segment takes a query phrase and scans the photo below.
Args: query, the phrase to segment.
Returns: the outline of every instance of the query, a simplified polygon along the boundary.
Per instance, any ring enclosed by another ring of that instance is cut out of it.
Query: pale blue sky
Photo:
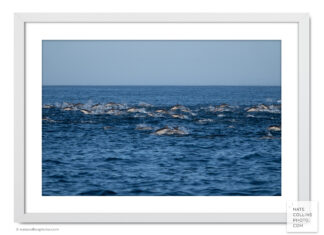
[[[43,85],[240,85],[281,86],[281,41],[276,40],[196,40],[109,40],[43,40]]]

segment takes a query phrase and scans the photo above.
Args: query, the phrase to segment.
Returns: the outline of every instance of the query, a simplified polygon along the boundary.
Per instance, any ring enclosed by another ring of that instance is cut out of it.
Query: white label
[[[296,232],[294,233],[303,232],[317,232],[318,228],[318,203],[314,201],[288,201],[287,204],[287,232]]]

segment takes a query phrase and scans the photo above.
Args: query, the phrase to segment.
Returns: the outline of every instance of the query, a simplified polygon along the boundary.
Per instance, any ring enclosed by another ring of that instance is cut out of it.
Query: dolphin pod
[[[120,115],[132,115],[133,118],[143,118],[147,117],[158,118],[169,118],[183,120],[191,120],[198,124],[208,125],[211,123],[216,123],[221,118],[225,118],[229,116],[226,112],[232,112],[239,108],[241,112],[246,112],[245,116],[253,118],[257,115],[256,112],[262,112],[281,113],[281,104],[275,104],[269,105],[261,104],[249,107],[243,106],[231,106],[224,103],[219,105],[199,106],[187,107],[179,104],[167,107],[168,106],[161,107],[151,105],[147,103],[141,102],[137,105],[131,106],[130,105],[111,102],[107,103],[97,103],[93,104],[90,102],[85,104],[81,103],[72,103],[64,102],[61,104],[44,104],[42,109],[59,109],[65,112],[79,112],[85,115],[97,115],[95,114],[119,116]],[[186,130],[178,127],[165,126],[159,129],[149,126],[138,124],[135,129],[139,131],[150,131],[150,133],[161,136],[162,135],[187,135],[188,133]],[[280,126],[273,125],[267,127],[267,131],[273,133],[282,131]],[[197,119],[195,117],[202,111],[207,112],[210,117]],[[52,120],[45,116],[42,121],[48,122],[60,122],[58,121]],[[107,130],[111,128],[111,127],[106,126],[102,129]],[[227,128],[235,128],[232,124]],[[271,136],[267,136],[264,138],[274,138]],[[213,116],[218,118],[213,118]]]
[[[116,110],[123,111],[129,113],[145,113],[150,116],[155,117],[159,117],[153,114],[155,113],[165,115],[169,115],[174,118],[186,119],[185,114],[195,116],[196,112],[199,111],[199,108],[194,111],[189,108],[182,105],[175,105],[165,109],[158,108],[154,110],[153,105],[146,103],[140,102],[137,106],[129,107],[125,104],[111,102],[104,104],[97,103],[92,105],[79,103],[73,104],[74,103],[63,102],[63,104],[59,106],[56,106],[48,104],[43,105],[43,109],[60,108],[64,111],[80,111],[85,114],[115,114],[120,115],[121,113],[116,112]],[[260,112],[264,112],[281,113],[281,104],[274,104],[270,105],[260,104],[255,106],[245,108],[245,111],[249,113]],[[227,112],[236,108],[227,104],[221,104],[219,105],[211,105],[207,107],[201,107],[200,109],[203,109],[212,113],[218,113]],[[152,111],[149,112],[145,110],[146,108]],[[86,109],[88,112],[81,111]]]

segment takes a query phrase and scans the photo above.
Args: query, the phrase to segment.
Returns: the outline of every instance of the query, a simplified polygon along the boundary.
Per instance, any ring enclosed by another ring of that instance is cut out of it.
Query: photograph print
[[[42,196],[281,196],[281,40],[42,40]]]

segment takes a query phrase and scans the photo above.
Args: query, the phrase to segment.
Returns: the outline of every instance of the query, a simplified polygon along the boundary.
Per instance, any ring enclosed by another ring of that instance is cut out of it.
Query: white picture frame
[[[307,201],[311,199],[310,190],[310,61],[309,57],[310,51],[309,14],[226,14],[204,13],[101,13],[16,13],[15,18],[15,140],[15,176],[15,206],[14,217],[16,222],[23,223],[286,223],[286,217],[285,213],[211,213],[26,213],[26,185],[25,172],[26,160],[25,156],[26,152],[26,68],[26,24],[31,23],[171,23],[286,23],[296,23],[298,27],[298,200]]]

